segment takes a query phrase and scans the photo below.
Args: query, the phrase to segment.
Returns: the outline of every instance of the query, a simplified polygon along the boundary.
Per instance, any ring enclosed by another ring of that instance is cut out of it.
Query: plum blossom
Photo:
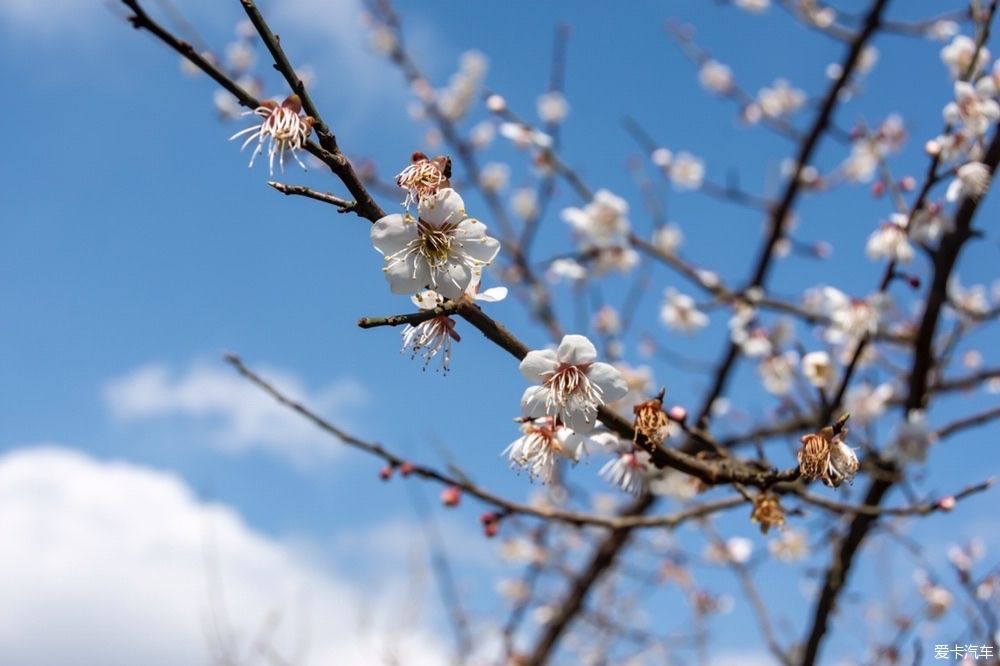
[[[954,202],[966,196],[976,201],[983,196],[989,188],[991,180],[991,173],[988,167],[981,162],[973,161],[959,167],[956,171],[956,178],[950,183],[946,193],[946,200]]]
[[[586,436],[579,434],[560,424],[553,415],[530,419],[525,419],[521,427],[522,435],[507,447],[503,452],[508,458],[512,467],[526,469],[531,477],[539,479],[546,483],[550,482],[558,461],[562,458],[577,463],[586,451],[587,444],[592,441]]]
[[[973,85],[965,81],[956,81],[954,85],[955,101],[951,102],[944,107],[943,114],[945,120],[949,123],[963,126],[970,135],[977,138],[985,135],[993,124],[1000,120],[1000,104],[995,100],[988,97],[981,96]]]
[[[895,393],[891,384],[884,383],[874,387],[865,381],[848,389],[845,399],[845,408],[851,415],[852,420],[862,425],[872,422],[881,416],[885,411],[889,402]]]
[[[806,557],[809,553],[809,547],[806,534],[800,530],[792,529],[787,529],[782,531],[779,537],[768,542],[768,551],[775,559],[785,562],[791,562],[800,560]]]
[[[400,172],[395,179],[398,187],[407,191],[407,197],[401,204],[407,208],[423,199],[434,195],[441,189],[450,187],[449,179],[451,171],[450,161],[447,157],[441,156],[431,159],[421,152],[415,152],[412,157],[412,163]]]
[[[384,255],[386,265],[383,269],[393,294],[413,294],[423,289],[432,289],[446,298],[454,299],[460,297],[483,268],[492,262],[500,248],[499,241],[486,235],[486,226],[477,220],[467,217],[461,196],[451,188],[444,188],[420,201],[418,205],[419,219],[407,213],[387,215],[372,225],[371,238],[376,249]]]
[[[913,249],[907,235],[907,220],[905,215],[899,214],[893,214],[889,221],[883,222],[877,230],[871,234],[866,246],[866,254],[871,260],[886,259],[902,263],[908,263],[913,257]]]
[[[952,305],[963,315],[975,315],[984,316],[989,310],[989,302],[985,285],[973,285],[969,287],[964,287],[957,276],[952,276],[949,280],[947,286],[948,297]]]
[[[611,484],[632,495],[639,495],[646,491],[650,477],[655,469],[648,463],[649,457],[644,451],[623,451],[602,466],[599,475]]]
[[[890,448],[892,456],[898,463],[914,462],[921,463],[926,461],[927,450],[937,439],[936,434],[930,430],[926,422],[926,417],[923,410],[915,409],[908,412],[906,420],[898,426]]]
[[[774,354],[762,360],[758,366],[758,370],[764,389],[770,393],[777,396],[787,395],[792,389],[799,356],[793,352],[786,352],[781,354]]]
[[[402,332],[403,344],[401,352],[405,353],[409,348],[412,359],[422,352],[425,370],[433,359],[441,353],[441,370],[448,373],[451,357],[451,341],[460,342],[460,336],[455,330],[455,322],[449,315],[441,315],[424,321],[414,326],[408,324]],[[478,293],[480,283],[478,277],[468,287],[466,294],[470,299],[483,302],[497,302],[505,298],[508,290],[504,287],[494,287]],[[411,296],[412,302],[422,310],[431,310],[443,304],[445,299],[435,291],[428,290]]]
[[[866,335],[877,333],[882,314],[888,305],[888,297],[882,294],[875,294],[864,299],[850,297],[834,287],[825,286],[809,295],[813,310],[826,314],[831,319],[831,325],[824,330],[824,339],[831,344],[839,345],[852,342]]]
[[[674,158],[670,165],[669,176],[675,187],[680,190],[695,190],[701,187],[705,171],[704,161],[686,152],[680,152]]]
[[[920,242],[927,244],[935,242],[943,233],[951,231],[953,227],[952,220],[944,211],[942,206],[935,202],[930,202],[920,208],[913,214],[908,227],[911,237]]]
[[[770,4],[770,0],[734,0],[734,4],[742,9],[751,13],[760,13],[766,10]]]
[[[724,94],[728,92],[733,86],[733,80],[732,73],[729,67],[714,60],[707,60],[701,66],[699,72],[699,79],[702,86],[709,91]]]
[[[771,87],[760,89],[757,99],[757,103],[763,114],[769,117],[776,118],[788,115],[796,111],[804,105],[807,99],[805,94],[802,90],[792,87],[787,80],[777,78]]]
[[[257,125],[242,130],[233,135],[230,140],[249,135],[241,147],[241,151],[256,139],[257,144],[248,165],[252,167],[256,158],[264,149],[266,142],[269,161],[269,171],[273,176],[274,158],[278,157],[280,168],[284,171],[284,155],[289,151],[302,168],[307,169],[296,153],[304,148],[315,121],[311,116],[301,116],[301,99],[293,94],[280,103],[273,100],[265,100],[254,110],[243,115],[252,114],[262,116],[263,120]]]
[[[538,109],[538,114],[542,121],[549,124],[555,124],[563,122],[568,115],[569,109],[569,105],[564,95],[558,91],[551,91],[539,96],[537,104]]]
[[[743,564],[750,560],[753,550],[753,542],[747,538],[741,537],[733,537],[722,543],[713,543],[708,545],[705,550],[705,559],[709,562],[715,564],[723,564],[730,563]]]
[[[836,376],[835,368],[828,353],[824,351],[816,351],[805,354],[802,358],[801,362],[803,373],[810,384],[818,388],[825,389],[831,388]]]
[[[689,296],[678,292],[672,288],[667,288],[665,292],[665,300],[661,308],[660,315],[661,321],[670,329],[692,334],[705,327],[708,323],[708,316],[696,308],[693,298]]]
[[[821,479],[825,485],[836,488],[846,481],[851,481],[859,469],[859,461],[854,451],[843,440],[847,433],[846,428],[835,434],[833,427],[825,427],[818,432],[805,435],[801,437],[802,448],[797,453],[800,474],[804,480]]]
[[[520,363],[520,370],[526,378],[539,384],[525,390],[521,402],[525,415],[529,417],[555,416],[563,424],[580,433],[587,433],[596,429],[598,408],[623,397],[628,391],[627,384],[619,371],[610,364],[596,361],[597,355],[596,348],[584,335],[565,335],[556,350],[547,349],[529,352]]]
[[[956,35],[950,43],[942,49],[940,55],[942,60],[948,68],[952,78],[959,79],[969,74],[970,67],[972,68],[971,75],[973,76],[984,68],[990,59],[990,51],[984,46],[980,47],[977,54],[976,42],[966,35]],[[974,58],[976,66],[972,67]]]
[[[628,217],[629,208],[626,201],[606,189],[596,191],[591,202],[581,209],[573,207],[564,209],[561,216],[563,220],[570,224],[576,233],[580,236],[583,249],[588,249],[622,245],[626,240],[631,227]]]
[[[683,242],[683,232],[677,224],[673,223],[669,223],[656,230],[653,236],[653,244],[662,252],[669,255],[675,254]]]
[[[488,68],[488,60],[482,53],[472,50],[463,53],[460,58],[459,71],[452,76],[447,87],[438,93],[437,105],[442,115],[453,121],[458,120],[465,116],[477,97],[478,90]]]
[[[499,131],[500,135],[512,141],[517,147],[522,149],[534,146],[541,149],[549,149],[552,145],[552,138],[547,134],[522,123],[508,122],[504,122],[499,127]]]

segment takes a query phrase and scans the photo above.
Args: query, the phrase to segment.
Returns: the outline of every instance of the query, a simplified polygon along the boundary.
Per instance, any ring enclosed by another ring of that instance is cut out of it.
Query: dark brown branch
[[[268,181],[268,185],[280,192],[286,195],[295,195],[302,196],[336,206],[340,213],[352,212],[356,206],[356,202],[344,199],[330,193],[320,192],[304,186],[296,185],[290,185],[274,181]]]

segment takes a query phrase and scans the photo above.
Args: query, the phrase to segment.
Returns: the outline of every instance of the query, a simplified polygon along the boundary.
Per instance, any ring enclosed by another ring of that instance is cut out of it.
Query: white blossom
[[[576,261],[569,258],[560,258],[553,261],[546,272],[546,277],[552,282],[557,282],[562,279],[573,281],[583,280],[587,274],[586,268]]]
[[[676,224],[672,223],[668,223],[654,232],[653,243],[659,250],[666,254],[675,254],[683,242],[683,233],[680,227]]]
[[[798,361],[797,353],[792,352],[772,355],[762,360],[758,366],[758,372],[765,390],[774,395],[782,396],[790,392],[794,384],[794,379]]]
[[[729,91],[733,85],[733,80],[732,73],[729,67],[714,60],[707,60],[701,66],[699,70],[699,79],[702,86],[709,91],[723,94]]]
[[[905,215],[893,214],[888,222],[883,222],[877,230],[871,234],[866,246],[866,255],[873,260],[886,259],[902,263],[908,263],[913,257],[913,249],[907,235],[907,221]]]
[[[622,452],[602,466],[599,475],[613,485],[633,495],[641,495],[646,489],[650,474],[652,470],[650,465],[642,459],[644,452]]]
[[[950,183],[946,193],[946,200],[954,202],[966,196],[976,201],[983,196],[989,188],[991,180],[991,174],[989,168],[984,163],[973,161],[959,167],[956,172],[956,178]]]
[[[936,434],[928,428],[923,410],[913,409],[908,412],[906,421],[898,425],[890,447],[891,454],[898,463],[914,462],[921,463],[925,462],[928,448],[936,441]]]
[[[733,537],[722,543],[711,543],[706,547],[704,556],[708,562],[716,564],[723,564],[730,563],[743,564],[750,560],[753,550],[753,542],[746,538],[742,537]]]
[[[692,190],[700,188],[704,177],[705,169],[703,161],[688,153],[682,152],[676,155],[670,166],[669,176],[676,188],[683,190]]]
[[[569,111],[569,105],[564,95],[558,91],[551,91],[539,96],[537,105],[538,109],[538,114],[542,121],[548,124],[555,124],[563,122],[567,116]]]
[[[792,529],[786,529],[779,534],[778,538],[771,540],[768,544],[768,549],[772,557],[780,561],[787,562],[797,561],[805,558],[809,553],[809,546],[806,534],[800,530]]]
[[[828,353],[824,351],[816,351],[805,354],[802,358],[801,362],[803,373],[806,378],[813,386],[823,389],[831,389],[836,376],[835,368]]]
[[[477,51],[467,51],[461,55],[459,71],[452,76],[447,87],[439,92],[437,96],[437,107],[441,114],[446,118],[453,121],[459,120],[465,116],[475,101],[481,84],[488,68],[488,60],[483,54]]]
[[[943,114],[945,120],[949,123],[963,126],[968,133],[975,137],[984,136],[989,130],[1000,118],[1000,106],[995,99],[981,96],[973,85],[965,81],[956,81],[954,85],[955,101],[949,103],[944,107]]]
[[[525,390],[521,402],[525,415],[534,418],[545,416],[557,416],[561,423],[580,433],[590,433],[597,425],[597,408],[625,396],[628,388],[620,372],[610,364],[596,361],[597,355],[595,347],[586,337],[579,335],[565,335],[555,351],[549,349],[530,351],[520,363],[520,370],[526,378],[539,384]]]
[[[771,86],[760,90],[757,97],[757,102],[763,114],[773,118],[777,118],[788,115],[796,111],[804,105],[807,99],[805,94],[802,90],[792,87],[787,80],[777,79]]]
[[[770,4],[770,0],[734,0],[734,4],[738,7],[752,13],[760,13],[766,10]]]
[[[498,162],[490,162],[482,167],[479,176],[479,184],[485,190],[492,193],[496,193],[504,189],[508,183],[510,172],[510,168],[507,164]]]
[[[707,315],[698,310],[693,299],[689,296],[678,292],[674,288],[670,287],[665,290],[665,299],[660,311],[660,319],[668,328],[686,333],[692,334],[705,327],[709,320]]]
[[[589,439],[558,423],[553,415],[527,420],[521,425],[522,435],[504,450],[503,455],[507,456],[512,466],[525,469],[532,478],[537,478],[547,483],[551,481],[557,463],[561,458],[577,463],[585,452]]]
[[[386,264],[383,270],[394,294],[413,294],[423,289],[432,289],[451,300],[460,297],[478,273],[494,259],[500,247],[497,240],[486,235],[486,226],[477,220],[467,217],[461,196],[451,188],[443,188],[433,195],[423,199],[418,203],[419,219],[407,213],[387,215],[372,225],[371,238],[376,249],[384,255]]]
[[[917,241],[929,244],[937,241],[943,233],[951,231],[953,227],[952,219],[944,210],[942,206],[934,201],[926,204],[914,213],[910,221],[908,229],[911,237]]]
[[[505,122],[499,126],[499,131],[500,135],[510,140],[519,148],[527,148],[532,146],[543,149],[547,149],[551,147],[552,143],[552,139],[548,134],[521,123]]]
[[[940,55],[942,60],[948,68],[952,78],[958,79],[966,76],[975,57],[975,64],[971,72],[972,78],[983,69],[990,59],[990,51],[984,46],[978,49],[978,54],[975,42],[970,37],[963,35],[956,35],[950,43],[942,49]]]
[[[950,302],[963,314],[984,315],[990,310],[989,302],[985,285],[973,285],[967,288],[962,285],[958,277],[953,275],[947,283],[947,291]]]
[[[562,210],[562,219],[571,225],[580,238],[582,249],[588,249],[621,245],[626,241],[630,230],[630,223],[628,217],[629,208],[626,201],[606,189],[600,189],[594,195],[592,201],[583,208],[570,207]]]
[[[884,383],[876,387],[866,382],[862,382],[851,387],[845,397],[845,408],[851,415],[852,422],[864,425],[876,420],[885,412],[888,402],[894,395],[894,390],[890,384]]]

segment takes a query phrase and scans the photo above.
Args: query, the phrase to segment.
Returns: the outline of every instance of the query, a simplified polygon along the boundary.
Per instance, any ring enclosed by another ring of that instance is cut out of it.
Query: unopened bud
[[[380,469],[379,474],[379,478],[384,481],[390,480],[392,476],[393,470],[392,466],[386,465]]]
[[[443,505],[450,507],[454,507],[459,504],[461,496],[461,490],[456,486],[449,486],[443,490],[440,497]]]
[[[399,470],[401,475],[405,477],[409,476],[413,472],[414,468],[411,462],[405,462],[400,465]]]
[[[949,512],[955,508],[956,504],[956,498],[953,496],[947,496],[938,501],[938,505],[940,509],[944,511]]]
[[[684,424],[688,414],[686,408],[676,405],[671,407],[668,413],[669,418],[673,421]]]

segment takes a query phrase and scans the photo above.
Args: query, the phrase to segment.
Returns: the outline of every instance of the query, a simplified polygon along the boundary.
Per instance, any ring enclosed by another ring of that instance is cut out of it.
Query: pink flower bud
[[[947,512],[953,510],[956,505],[956,500],[954,496],[948,496],[939,500],[938,505],[940,509]]]
[[[454,507],[459,504],[461,495],[461,489],[455,486],[449,486],[442,491],[441,496],[441,501],[443,505],[450,507]]]
[[[683,406],[676,405],[671,407],[668,413],[669,418],[673,421],[680,423],[682,423],[686,420],[687,416],[687,411]]]
[[[401,475],[405,477],[409,476],[413,471],[413,465],[409,462],[405,462],[400,465],[399,471]]]
[[[379,478],[384,481],[390,480],[392,476],[393,470],[392,466],[386,465],[380,469],[379,474]]]

